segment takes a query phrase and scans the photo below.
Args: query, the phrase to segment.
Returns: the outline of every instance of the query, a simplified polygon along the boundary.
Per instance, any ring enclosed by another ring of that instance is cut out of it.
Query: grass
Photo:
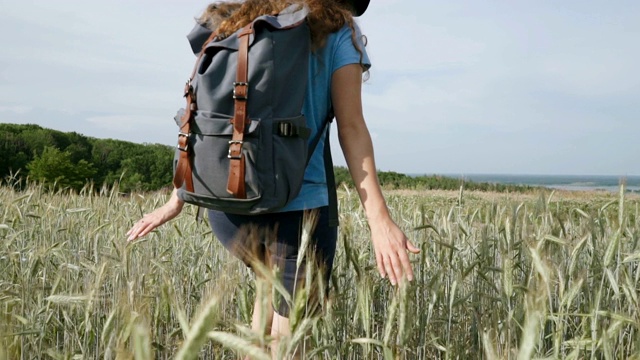
[[[640,359],[640,208],[638,198],[600,193],[547,193],[510,195],[469,192],[389,192],[386,196],[394,217],[423,251],[412,257],[416,281],[394,288],[377,275],[365,219],[354,191],[340,191],[341,229],[328,304],[322,317],[297,316],[292,337],[281,343],[282,358],[305,345],[307,359],[508,359],[552,358],[585,359]],[[42,186],[32,185],[22,191],[0,186],[0,359],[173,359],[213,358],[234,359],[248,354],[255,359],[269,359],[263,347],[269,340],[248,330],[255,293],[271,285],[253,282],[253,275],[219,245],[205,223],[196,223],[192,208],[136,244],[127,244],[125,232],[143,214],[164,203],[169,194],[149,193],[124,197],[112,190],[86,189],[79,194],[46,191]]]

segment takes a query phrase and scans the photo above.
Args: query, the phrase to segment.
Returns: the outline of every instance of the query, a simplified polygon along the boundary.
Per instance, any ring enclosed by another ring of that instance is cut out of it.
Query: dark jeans
[[[332,267],[336,249],[337,235],[337,227],[330,227],[328,223],[328,207],[322,207],[318,209],[306,211],[318,211],[317,223],[311,235],[304,260],[299,269],[297,265],[303,228],[303,215],[305,211],[298,211],[257,215],[238,215],[209,210],[209,219],[213,232],[220,242],[233,254],[239,258],[249,266],[254,262],[260,262],[270,267],[275,265],[278,269],[278,278],[295,301],[295,291],[301,289],[303,285],[308,286],[310,300],[307,306],[313,311],[323,304],[317,304],[317,291],[323,291],[327,294]],[[280,316],[289,317],[289,304],[274,291],[274,309]],[[306,277],[307,259],[312,259],[314,284],[304,284]],[[318,290],[317,281],[324,285],[324,289]]]

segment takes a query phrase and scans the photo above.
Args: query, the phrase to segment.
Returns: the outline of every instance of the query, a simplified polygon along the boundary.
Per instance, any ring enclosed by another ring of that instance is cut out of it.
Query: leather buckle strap
[[[188,141],[191,134],[190,127],[193,120],[193,114],[198,110],[196,99],[192,82],[197,72],[198,65],[202,59],[205,52],[205,48],[208,43],[217,37],[217,33],[213,32],[208,39],[204,43],[193,68],[191,75],[186,82],[184,90],[184,96],[186,99],[186,105],[185,112],[181,119],[180,130],[178,134],[178,141],[177,148],[180,152],[174,175],[173,182],[174,187],[180,189],[184,184],[187,191],[194,193],[192,161],[192,150],[189,145]]]
[[[240,100],[244,101],[248,100],[249,83],[247,82],[233,82],[233,99],[236,100]]]
[[[192,78],[189,78],[186,82],[185,84],[184,97],[193,96],[193,89],[192,82]]]
[[[233,83],[234,115],[230,122],[233,124],[233,134],[229,148],[229,175],[227,185],[227,191],[237,199],[246,199],[245,180],[245,158],[242,153],[242,147],[244,136],[245,128],[250,122],[247,112],[247,105],[249,85],[248,81],[249,43],[250,36],[254,31],[251,23],[243,28],[239,35],[238,62],[236,77],[236,81]]]
[[[189,133],[182,132],[178,132],[178,143],[176,147],[179,151],[187,152],[189,149],[188,139],[190,135]]]
[[[230,140],[229,143],[229,147],[228,158],[232,160],[240,160],[242,156],[242,149],[243,141],[239,140]]]
[[[186,109],[181,119],[180,131],[178,133],[178,141],[176,147],[180,152],[173,179],[173,184],[175,188],[182,188],[183,185],[186,185],[186,190],[192,192],[194,191],[191,158],[191,150],[189,146],[189,138],[191,133],[190,129],[193,113],[197,110],[197,106],[195,102],[195,97],[191,83],[191,79],[189,79],[185,85],[185,96],[187,103]]]
[[[180,153],[174,176],[173,182],[174,188],[182,188],[183,185],[186,185],[186,190],[190,192],[194,191],[191,163],[191,159],[187,150]]]
[[[181,129],[178,134],[178,143],[176,147],[180,151],[180,155],[176,167],[173,182],[174,188],[180,188],[186,183],[186,190],[192,192],[194,191],[191,160],[191,150],[188,142],[190,134],[190,123],[192,115],[192,111],[188,110],[183,114]],[[190,108],[191,102],[191,98],[188,96],[187,101],[188,108]]]
[[[240,155],[240,159],[234,159],[230,160],[229,177],[227,187],[227,191],[231,194],[238,199],[246,199],[245,178],[245,157]]]

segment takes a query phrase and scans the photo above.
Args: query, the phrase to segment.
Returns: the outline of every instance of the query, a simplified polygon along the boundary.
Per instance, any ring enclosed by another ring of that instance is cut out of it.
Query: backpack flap
[[[196,24],[189,34],[187,36],[189,42],[194,55],[199,55],[203,47],[212,35],[213,31],[201,24],[197,23]]]

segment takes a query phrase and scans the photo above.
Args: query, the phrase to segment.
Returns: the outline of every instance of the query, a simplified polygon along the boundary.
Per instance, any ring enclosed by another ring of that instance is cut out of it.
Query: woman
[[[309,127],[316,133],[321,130],[322,122],[333,107],[340,144],[365,211],[369,225],[379,273],[394,285],[403,279],[413,280],[413,273],[407,254],[420,252],[407,238],[391,218],[378,182],[371,138],[364,120],[361,102],[362,73],[369,68],[370,64],[353,17],[361,15],[367,8],[369,0],[298,0],[309,8],[308,22],[311,30],[313,52],[310,56],[309,81],[303,110]],[[320,141],[305,173],[305,182],[298,197],[279,212],[265,215],[242,216],[213,211],[208,212],[214,234],[230,250],[248,262],[237,250],[238,234],[250,228],[277,235],[272,243],[264,244],[266,257],[259,259],[267,263],[272,262],[278,264],[282,276],[281,280],[289,292],[293,293],[296,282],[306,277],[295,268],[304,211],[316,209],[319,215],[311,239],[316,258],[320,261],[319,268],[324,269],[324,280],[329,278],[336,247],[337,227],[330,226],[328,218],[328,191],[325,177],[323,157],[323,141]],[[211,6],[199,21],[217,27],[218,33],[231,34],[259,15],[274,13],[297,1],[285,0],[246,0],[237,8]],[[138,239],[179,214],[184,206],[175,189],[167,204],[146,215],[128,231],[129,241]],[[271,333],[275,338],[289,333],[288,305],[283,300],[266,317],[271,320]],[[252,327],[257,330],[261,317],[261,299],[256,299]],[[220,19],[228,17],[218,25]]]

